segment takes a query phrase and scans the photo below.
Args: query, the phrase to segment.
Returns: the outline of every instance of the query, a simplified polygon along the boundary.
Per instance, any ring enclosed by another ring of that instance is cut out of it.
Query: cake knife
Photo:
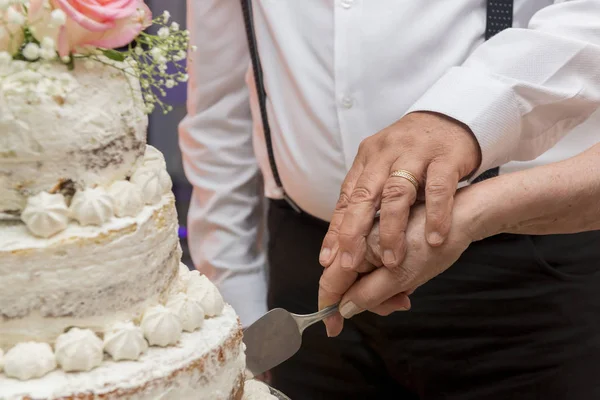
[[[277,308],[268,312],[243,331],[243,341],[246,346],[246,367],[253,376],[257,376],[269,370],[290,358],[301,348],[302,334],[306,328],[324,319],[338,311],[338,303],[315,313],[304,315],[293,314],[282,308]]]

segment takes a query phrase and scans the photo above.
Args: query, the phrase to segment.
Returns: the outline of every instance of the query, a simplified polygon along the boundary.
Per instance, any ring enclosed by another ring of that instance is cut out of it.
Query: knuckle
[[[383,132],[381,138],[381,142],[382,148],[396,148],[398,144],[398,137],[396,137],[400,135],[394,135],[389,132]],[[405,144],[407,143],[403,142],[401,143]]]
[[[363,153],[368,153],[372,146],[373,142],[372,137],[367,137],[361,141],[358,148],[358,152],[362,154]]]
[[[404,197],[409,197],[415,194],[414,187],[410,187],[403,182],[397,180],[392,181],[388,181],[384,187],[382,193],[382,202],[393,200]],[[406,183],[410,184],[409,182]]]
[[[349,190],[349,186],[350,185],[346,184],[341,189],[336,208],[339,210],[343,210],[346,209],[350,201]]]
[[[391,273],[393,278],[396,283],[402,285],[412,280],[414,276],[414,272],[409,268],[404,265],[400,265],[402,266],[397,266],[389,267]]]
[[[341,296],[344,292],[334,284],[327,276],[323,275],[322,275],[319,281],[319,286],[321,291],[328,295],[335,296]]]
[[[386,144],[395,148],[401,148],[406,149],[415,147],[418,138],[415,134],[413,130],[404,128],[400,128],[394,125],[392,125],[380,133],[384,136],[382,142]]]
[[[445,218],[441,211],[435,210],[430,210],[427,215],[427,219],[433,226],[437,227],[442,224]]]
[[[367,290],[363,287],[358,287],[356,291],[355,302],[359,306],[366,309],[373,306],[377,304],[377,293],[371,290]]]
[[[365,239],[361,234],[356,232],[342,229],[338,235],[338,242],[340,246],[344,249],[359,249],[362,243]]]
[[[377,195],[370,189],[364,186],[357,186],[353,191],[350,199],[350,203],[356,204],[365,203],[375,202],[377,199]]]
[[[398,233],[399,232],[394,232],[394,230],[388,227],[382,227],[380,232],[379,241],[379,242],[384,244],[387,245],[393,241],[397,237]]]
[[[430,144],[429,151],[433,157],[444,159],[446,155],[451,152],[452,148],[447,142],[444,142],[434,141]]]
[[[329,231],[326,235],[323,240],[323,247],[329,247],[331,246],[337,241],[338,237],[338,232],[337,228],[333,227],[331,227]]]
[[[426,184],[426,193],[431,196],[435,196],[437,197],[447,195],[451,189],[451,185],[447,179],[443,178],[434,178],[428,180]]]

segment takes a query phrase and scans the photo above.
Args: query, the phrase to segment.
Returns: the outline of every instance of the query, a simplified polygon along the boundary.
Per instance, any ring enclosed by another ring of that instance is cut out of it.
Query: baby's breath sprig
[[[0,0],[0,43],[3,39],[8,49],[0,52],[0,65],[9,63],[13,60],[29,62],[62,62],[71,70],[75,68],[75,59],[85,59],[84,65],[92,67],[94,61],[113,67],[140,80],[146,113],[150,113],[158,106],[166,114],[173,108],[162,100],[166,95],[166,89],[170,89],[188,80],[187,69],[183,61],[187,58],[188,50],[195,50],[195,47],[189,48],[189,31],[180,29],[178,22],[170,22],[170,15],[167,10],[151,21],[150,25],[155,25],[158,29],[156,34],[141,32],[125,50],[96,48],[84,45],[83,51],[59,57],[54,39],[47,37],[36,39],[34,32],[28,21],[28,0]],[[66,15],[62,10],[57,9],[52,12],[50,24],[54,26],[63,26],[66,22]],[[119,63],[108,62],[107,58],[114,61]]]
[[[189,42],[189,31],[180,29],[179,23],[173,22],[169,24],[170,12],[166,11],[151,22],[158,27],[157,33],[152,35],[143,31],[125,51],[109,50],[100,50],[100,54],[111,59],[117,61],[125,61],[128,65],[123,71],[132,74],[139,79],[142,89],[146,112],[150,113],[158,106],[165,114],[172,110],[172,106],[164,103],[162,99],[167,95],[166,90],[188,81],[187,69],[182,63],[187,57]],[[90,57],[100,61],[102,57],[98,54],[91,54]],[[168,67],[170,63],[172,67],[170,71]],[[191,50],[195,50],[194,46]]]

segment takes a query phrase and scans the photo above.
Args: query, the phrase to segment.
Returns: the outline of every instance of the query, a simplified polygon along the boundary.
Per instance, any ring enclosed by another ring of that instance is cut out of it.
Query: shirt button
[[[341,106],[347,109],[349,109],[353,107],[354,101],[352,97],[348,96],[344,96],[341,101]]]
[[[354,2],[354,0],[340,0],[340,3],[342,7],[347,9],[351,8]]]

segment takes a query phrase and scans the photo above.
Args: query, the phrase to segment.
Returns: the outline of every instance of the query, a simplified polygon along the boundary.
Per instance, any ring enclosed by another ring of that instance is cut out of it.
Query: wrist
[[[487,182],[481,182],[479,184],[467,187],[457,192],[455,198],[454,213],[456,216],[458,228],[462,230],[469,238],[473,242],[478,241],[502,232],[502,227],[496,223],[499,219],[495,218],[494,198],[498,198],[485,188]]]

